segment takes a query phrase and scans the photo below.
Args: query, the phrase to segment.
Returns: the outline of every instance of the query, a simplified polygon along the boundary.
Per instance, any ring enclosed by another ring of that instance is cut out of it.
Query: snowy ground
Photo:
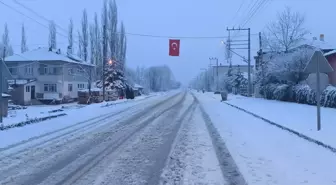
[[[153,94],[149,96],[145,96],[132,100],[120,100],[113,102],[116,105],[111,105],[107,107],[103,107],[108,103],[111,104],[111,102],[105,102],[97,104],[92,104],[80,109],[67,109],[62,112],[52,113],[55,114],[64,113],[68,114],[65,116],[36,123],[22,127],[13,128],[6,130],[0,132],[0,150],[14,144],[38,137],[46,135],[50,135],[50,133],[57,132],[55,135],[65,132],[69,129],[75,129],[89,123],[97,121],[106,119],[110,114],[115,114],[123,110],[126,110],[131,107],[147,101],[152,99],[155,100],[160,100],[164,96],[170,96],[176,92],[172,91],[172,92]],[[49,106],[38,106],[36,107],[28,107],[28,109],[17,111],[22,111],[23,116],[27,111],[29,115],[37,114],[43,112],[48,112],[44,109],[51,110],[55,110]],[[55,105],[56,109],[62,106],[56,106]],[[90,119],[90,121],[85,121]]]
[[[286,102],[272,100],[268,100],[259,98],[252,98],[236,95],[229,94],[227,102],[233,105],[235,105],[260,116],[265,118],[278,124],[294,130],[314,139],[318,140],[328,145],[332,146],[336,149],[336,138],[335,134],[336,130],[336,126],[335,122],[336,118],[336,109],[321,107],[321,121],[322,129],[319,131],[317,131],[316,120],[316,106]],[[216,95],[212,93],[205,93],[209,96],[220,101],[220,95]]]
[[[336,178],[335,174],[336,170],[336,154],[311,142],[309,142],[288,132],[273,126],[264,121],[230,106],[220,102],[217,95],[213,95],[194,92],[215,125],[244,177],[248,184],[259,185],[280,184],[300,184],[311,185],[322,184],[331,185],[336,184]],[[309,106],[305,105],[298,105],[287,103],[248,98],[238,96],[232,97],[227,102],[248,108],[265,116],[273,117],[273,121],[290,126],[289,122],[293,122],[298,126],[292,128],[301,129],[308,134],[314,133],[316,138],[319,134],[315,134],[313,123],[309,124],[305,123],[306,117],[314,117],[313,112],[309,112]],[[327,115],[328,109],[323,109],[323,114]],[[298,114],[292,116],[292,112],[298,112]],[[324,121],[325,129],[328,122]],[[304,126],[309,127],[310,124],[311,131]],[[324,134],[330,133],[324,130]],[[320,139],[323,138],[321,133]],[[279,120],[274,120],[279,117]]]
[[[134,102],[132,106],[128,103],[112,107],[91,107],[89,111],[101,114],[112,112],[105,120],[101,120],[77,124],[75,129],[68,129],[64,132],[52,133],[44,137],[37,138],[23,144],[16,145],[0,150],[0,184],[75,184],[93,184],[97,185],[104,184],[128,184],[132,185],[159,184],[203,184],[229,185],[229,180],[224,178],[223,168],[227,168],[231,166],[221,166],[217,157],[226,158],[228,156],[220,156],[212,143],[213,137],[208,131],[208,125],[200,111],[198,102],[189,93],[178,93],[174,92],[141,101]],[[35,124],[22,128],[21,132],[30,131],[29,127],[41,128],[42,125]],[[58,118],[58,124],[66,123],[64,118]],[[75,110],[78,114],[87,108]],[[76,123],[75,118],[71,118],[72,124]],[[11,133],[6,136],[16,133],[11,128]],[[81,117],[88,111],[85,112],[76,117]],[[7,138],[3,136],[1,142]],[[112,111],[116,108],[120,111]]]
[[[87,106],[85,105],[81,105],[77,103],[68,103],[70,104],[54,105],[41,105],[25,106],[28,108],[24,109],[10,110],[8,112],[8,117],[3,118],[3,124],[5,125],[9,125],[32,119],[44,117],[48,116],[57,115],[63,113],[68,113],[68,110],[77,109],[82,108]],[[104,102],[97,104],[93,104],[89,106],[95,105],[93,106],[101,106],[107,104],[115,104],[124,103],[133,100],[129,100],[123,99],[125,100],[119,100],[111,102]],[[160,93],[153,93],[147,96],[142,96],[136,97],[136,100],[140,100],[146,98],[162,94]],[[62,109],[63,111],[56,112],[52,112],[59,109]]]

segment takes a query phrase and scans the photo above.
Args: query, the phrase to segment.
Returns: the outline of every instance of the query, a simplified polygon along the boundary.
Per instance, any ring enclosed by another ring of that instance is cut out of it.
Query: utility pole
[[[89,67],[89,78],[88,82],[89,96],[89,102],[90,100],[89,104],[91,101],[91,94],[92,94],[91,90],[92,86],[91,88],[92,80],[92,69],[90,65]]]
[[[264,67],[263,58],[262,43],[262,36],[260,31],[259,34],[259,51],[258,62],[259,63],[255,65],[257,66],[258,65],[258,67],[260,67],[262,75],[262,81],[264,81],[265,75]]]
[[[103,85],[102,83],[103,91],[103,101],[105,101],[105,67],[107,60],[107,50],[106,35],[106,25],[104,25],[103,28],[103,59],[102,64],[103,62],[102,71],[103,71],[102,74],[103,72],[102,76],[103,80],[102,78]]]
[[[5,59],[6,48],[5,46],[3,50],[3,54],[0,64],[0,90],[1,94],[0,99],[0,114],[1,112],[0,119],[0,123],[3,123],[3,99],[2,92],[3,94],[3,89],[4,83],[3,85],[4,80],[3,75],[3,71],[4,65],[3,67]]]
[[[230,39],[229,47],[229,51],[236,54],[242,58],[244,62],[247,62],[248,66],[248,96],[252,96],[252,90],[251,73],[251,60],[250,56],[251,48],[251,42],[250,35],[251,37],[250,28],[233,28],[231,29],[227,28],[227,30],[229,33],[230,35],[230,31],[248,31],[248,39],[246,40],[232,40]],[[248,51],[248,58],[246,61],[245,57],[240,56],[239,54],[233,51],[233,49],[247,49]],[[243,47],[233,48],[230,46],[245,46],[247,45],[247,48]],[[234,43],[234,42],[238,42],[239,43]],[[247,43],[246,42],[247,40]]]
[[[230,50],[231,52],[231,37],[230,30],[228,30],[228,47],[227,45],[228,49],[227,47],[228,52],[227,50],[228,54],[228,61],[231,67],[232,63],[232,58]]]
[[[248,96],[252,96],[252,89],[251,74],[251,58],[250,54],[251,50],[251,45],[250,32],[250,28],[248,28]]]
[[[216,69],[217,83],[216,82],[217,87],[217,91],[219,91],[219,72],[218,74],[219,69],[218,58],[216,61],[216,67],[217,65]]]
[[[216,91],[219,91],[219,80],[218,67],[219,67],[218,62],[218,58],[214,57],[211,57],[209,58],[211,67],[213,68],[211,62],[213,60],[217,61],[216,62]]]

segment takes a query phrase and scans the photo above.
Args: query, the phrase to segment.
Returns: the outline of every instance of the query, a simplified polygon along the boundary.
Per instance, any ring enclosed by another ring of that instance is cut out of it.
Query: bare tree
[[[74,28],[73,21],[74,20],[70,19],[68,30],[69,31],[68,38],[68,45],[70,48],[69,52],[72,54],[73,52],[73,30]]]
[[[57,31],[56,30],[56,25],[54,21],[50,21],[49,26],[49,47],[54,48],[52,49],[56,49],[57,45],[56,36]]]
[[[96,63],[95,58],[96,60],[96,48],[95,44],[96,46],[95,39],[95,29],[93,24],[91,24],[90,27],[90,61],[93,65],[94,64]]]
[[[117,35],[117,26],[118,22],[117,11],[117,5],[115,0],[110,0],[109,3],[108,17],[109,25],[108,23],[109,31],[108,29],[109,34],[108,38],[109,42],[109,46],[111,58],[117,58],[117,44],[118,40]]]
[[[22,36],[21,39],[21,53],[26,52],[28,49],[26,41],[26,37],[24,24],[22,24],[22,28],[21,33],[22,31],[21,36]]]
[[[5,51],[5,53],[3,53],[3,57],[4,55],[5,57],[13,55],[13,49],[11,45],[10,46],[9,33],[8,27],[6,22],[5,24],[4,28],[4,32],[2,36],[2,41],[3,47],[4,45],[3,51]]]
[[[87,61],[88,57],[88,48],[89,36],[88,25],[88,21],[87,12],[85,8],[83,11],[82,22],[81,27],[82,25],[82,41],[83,57],[84,61]]]
[[[84,56],[83,51],[83,38],[79,30],[78,32],[78,42],[79,40],[78,45],[78,49],[77,54],[82,60],[83,58],[83,54]]]
[[[95,40],[94,38],[95,46],[95,63],[98,67],[99,64],[101,67],[102,63],[102,50],[101,37],[101,33],[99,27],[100,29],[99,25],[100,26],[98,21],[98,17],[97,13],[95,13],[94,20],[94,34]]]
[[[5,23],[4,28],[4,32],[2,36],[2,42],[5,47],[8,47],[9,45],[9,32],[8,28],[7,23]]]
[[[102,30],[101,28],[102,34],[102,48],[103,60],[103,64],[104,66],[106,59],[107,61],[107,49],[108,51],[107,34],[108,18],[108,11],[107,4],[107,0],[104,0],[103,8],[101,16],[101,20],[102,24],[101,23]]]
[[[303,15],[297,12],[293,12],[289,7],[285,7],[287,8],[282,12],[277,14],[277,20],[271,23],[267,26],[267,30],[264,34],[263,45],[268,49],[274,51],[284,51],[286,52],[299,44],[300,41],[304,40],[304,38],[309,32],[303,27],[304,25],[305,19]]]
[[[124,58],[126,53],[125,53],[124,49],[125,51],[126,39],[125,32],[125,28],[123,22],[121,22],[119,37],[118,40],[119,38],[117,49],[118,53],[117,54],[118,59],[121,64],[121,67],[124,68],[125,64]]]

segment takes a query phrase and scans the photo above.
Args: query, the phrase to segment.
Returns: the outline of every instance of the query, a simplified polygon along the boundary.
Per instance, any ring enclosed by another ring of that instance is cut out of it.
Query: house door
[[[34,85],[32,86],[31,87],[31,99],[35,99],[35,85]]]

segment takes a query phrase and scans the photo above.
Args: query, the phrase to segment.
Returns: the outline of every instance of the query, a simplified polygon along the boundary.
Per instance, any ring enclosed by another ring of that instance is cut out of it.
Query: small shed
[[[14,104],[23,105],[29,105],[34,104],[33,101],[36,97],[35,88],[36,88],[35,79],[15,79],[13,80],[8,80],[9,88],[8,88],[11,99],[12,100]]]
[[[3,117],[7,117],[8,115],[8,104],[10,96],[9,94],[2,93],[2,112],[0,111],[1,116]]]
[[[133,89],[135,97],[136,96],[141,96],[142,93],[143,95],[143,87],[142,86],[138,84],[134,84]]]

